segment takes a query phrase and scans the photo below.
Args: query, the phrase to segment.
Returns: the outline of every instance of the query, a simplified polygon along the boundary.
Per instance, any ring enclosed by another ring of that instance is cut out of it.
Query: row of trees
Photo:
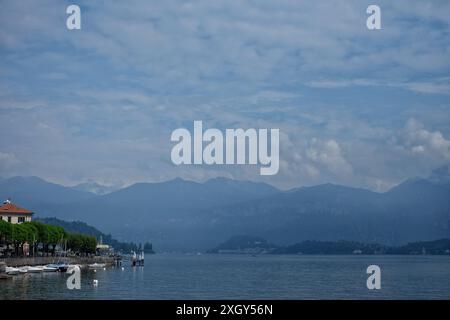
[[[6,245],[6,251],[10,252],[12,247],[15,256],[19,256],[24,254],[24,245],[28,243],[30,256],[40,251],[42,255],[54,255],[58,245],[67,249],[77,254],[90,254],[95,253],[97,242],[94,237],[78,234],[71,234],[66,232],[62,227],[45,224],[35,221],[18,224],[12,224],[0,219],[0,245]]]
[[[105,234],[93,227],[86,224],[86,223],[79,221],[67,221],[61,220],[53,217],[51,218],[39,218],[39,220],[33,220],[35,221],[39,221],[45,224],[57,225],[72,233],[82,234],[91,236],[97,239],[102,239],[103,244],[109,245],[119,252],[129,253],[132,251],[142,251],[142,245],[139,245],[133,242],[122,242],[117,240],[113,238],[111,234]],[[144,245],[144,251],[146,250],[146,246],[151,249],[146,253],[152,253],[151,243],[146,245]]]

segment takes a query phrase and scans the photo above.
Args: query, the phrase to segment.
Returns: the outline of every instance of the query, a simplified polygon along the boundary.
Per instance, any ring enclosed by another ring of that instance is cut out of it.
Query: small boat
[[[87,266],[91,269],[102,269],[106,267],[106,264],[102,263],[93,263],[95,264],[90,264]]]
[[[24,274],[28,272],[28,267],[20,267],[19,269],[19,273]]]
[[[70,265],[64,264],[60,264],[59,267],[59,272],[66,272],[68,270],[69,266]]]
[[[55,271],[62,272],[66,272],[69,266],[68,264],[62,263],[58,263],[54,264],[49,264],[45,266],[47,267],[54,268],[58,269]]]
[[[53,263],[48,265],[49,267],[53,267],[58,269],[59,272],[66,272],[69,267],[70,266],[66,263],[60,262],[56,263]]]
[[[58,267],[55,265],[47,265],[43,267],[43,272],[56,272],[58,271]]]
[[[7,275],[18,275],[20,272],[21,271],[17,268],[11,267],[6,267],[6,271],[5,269]]]
[[[30,273],[38,273],[42,272],[44,267],[42,266],[27,266],[29,267],[25,267],[27,268],[27,272]]]

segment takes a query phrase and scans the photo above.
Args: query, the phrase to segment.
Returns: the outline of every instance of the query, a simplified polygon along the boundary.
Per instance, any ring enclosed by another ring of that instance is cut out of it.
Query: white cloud
[[[30,162],[16,166],[56,181],[78,176],[113,182],[111,177],[126,177],[127,182],[164,179],[178,173],[201,180],[216,174],[256,179],[252,169],[209,169],[188,168],[178,171],[166,163],[170,146],[167,138],[170,131],[195,119],[202,119],[210,127],[277,127],[281,129],[281,173],[269,181],[280,186],[296,186],[330,181],[382,189],[403,178],[448,160],[448,140],[442,124],[450,116],[444,98],[437,102],[445,109],[428,120],[435,109],[414,106],[416,94],[407,99],[397,97],[400,88],[415,92],[450,94],[449,34],[450,4],[442,2],[404,1],[381,1],[384,27],[380,32],[369,32],[365,27],[366,3],[359,1],[197,1],[129,2],[117,1],[104,4],[91,1],[80,1],[83,22],[81,32],[70,32],[65,27],[67,1],[45,0],[39,2],[3,0],[0,15],[0,92],[1,148],[8,151],[3,163],[11,163],[13,154]],[[412,116],[427,124],[427,129],[417,123],[398,130]],[[354,93],[341,95],[338,88],[359,87]],[[369,94],[373,89],[384,98],[374,102]],[[303,85],[316,88],[335,89],[322,94]],[[383,96],[383,89],[396,92],[391,96]],[[428,94],[419,96],[436,104]]]
[[[342,153],[342,151],[337,141],[333,140],[334,139],[323,141],[316,138],[313,138],[310,144],[310,146],[306,151],[306,156],[315,163],[319,164],[337,176],[341,177],[345,177],[349,178],[352,174],[352,167],[350,163],[346,160]]]
[[[323,79],[310,81],[307,85],[313,88],[320,88],[333,89],[353,87],[389,87],[400,88],[419,93],[436,94],[443,94],[450,95],[450,83],[448,78],[440,78],[419,82],[402,80],[404,81],[398,81],[358,78],[356,79]]]
[[[434,94],[445,94],[450,95],[450,84],[448,83],[434,82],[411,82],[411,83],[404,84],[406,88],[412,91],[423,93]]]
[[[410,119],[407,124],[405,128],[405,132],[404,136],[406,145],[410,149],[412,153],[430,156],[437,158],[445,159],[450,160],[450,140],[446,139],[441,132],[437,131],[432,132],[425,129],[422,123],[414,119]]]
[[[220,90],[225,86],[261,92],[261,85],[279,86],[293,81],[307,83],[319,78],[341,79],[345,85],[364,83],[382,83],[388,77],[399,82],[398,74],[405,78],[414,78],[434,72],[444,74],[448,69],[448,35],[444,30],[433,28],[432,22],[447,23],[450,12],[448,4],[440,6],[433,4],[424,6],[418,1],[380,2],[388,26],[378,33],[369,33],[365,27],[366,5],[358,1],[297,2],[287,1],[262,2],[240,1],[235,3],[228,1],[200,1],[192,2],[166,1],[156,3],[136,0],[133,4],[114,2],[99,6],[94,2],[80,2],[85,23],[81,32],[76,33],[65,30],[63,3],[47,0],[38,5],[30,1],[5,1],[0,18],[0,43],[9,50],[29,50],[31,59],[16,63],[37,65],[45,59],[59,56],[67,62],[55,64],[46,71],[51,75],[69,76],[62,71],[72,64],[83,65],[87,76],[97,70],[88,68],[100,59],[115,71],[138,72],[144,87],[160,89],[170,87],[173,92],[187,89]],[[448,92],[446,84],[430,88],[426,82],[416,80],[409,84],[412,90]],[[57,42],[83,53],[77,59],[60,48],[48,52],[48,46]],[[417,23],[411,29],[410,20],[422,19],[424,23]],[[20,58],[8,54],[8,60]],[[39,54],[33,58],[33,49]]]

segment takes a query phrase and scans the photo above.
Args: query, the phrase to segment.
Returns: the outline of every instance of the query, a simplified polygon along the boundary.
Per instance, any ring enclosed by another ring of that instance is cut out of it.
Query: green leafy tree
[[[30,248],[34,254],[34,245],[38,234],[38,230],[37,229],[34,225],[29,222],[25,222],[21,224],[21,226],[25,234],[25,241],[21,243],[21,249],[23,254],[23,247],[25,243],[25,242],[29,244]]]
[[[70,250],[75,253],[81,255],[85,255],[94,254],[96,251],[97,241],[95,237],[79,234],[69,234],[68,237],[67,245]]]
[[[49,247],[50,245],[52,246],[51,253],[53,257],[55,254],[56,246],[62,242],[66,236],[67,235],[65,231],[62,227],[49,225],[47,226],[48,230],[48,243]]]
[[[24,252],[24,244],[29,243],[33,253],[37,252],[40,243],[44,254],[50,254],[55,255],[56,247],[66,242],[68,249],[75,253],[82,255],[96,254],[97,241],[95,237],[82,234],[68,233],[61,226],[49,225],[36,221],[30,222],[26,222],[19,224],[12,224],[6,221],[0,220],[0,243],[7,244],[7,249],[9,252],[9,245],[14,246],[14,253],[17,257]]]
[[[38,251],[37,250],[37,248],[41,243],[44,253],[46,248],[48,248],[49,230],[47,225],[37,221],[33,221],[29,223],[32,224],[36,229],[36,238],[34,244],[34,252]]]
[[[97,241],[95,237],[87,236],[83,236],[83,245],[82,249],[83,253],[88,254],[95,254],[96,251]]]
[[[12,224],[0,219],[0,241],[5,242],[10,241],[12,236]]]
[[[12,243],[12,224],[0,219],[0,243],[6,244],[7,248],[6,249],[7,252],[9,252],[9,247]]]
[[[19,256],[20,251],[21,246],[23,249],[23,245],[27,240],[28,236],[28,232],[26,227],[25,227],[21,224],[12,224],[12,240],[14,247],[14,252],[15,256]]]

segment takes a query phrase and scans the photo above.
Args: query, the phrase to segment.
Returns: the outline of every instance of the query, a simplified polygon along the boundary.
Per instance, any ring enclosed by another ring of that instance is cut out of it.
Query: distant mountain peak
[[[25,181],[31,182],[35,182],[52,183],[36,176],[15,176],[7,179],[8,180],[12,182],[20,181],[21,182],[27,182]]]
[[[208,185],[224,185],[235,186],[243,188],[249,187],[256,188],[256,187],[263,188],[268,192],[279,192],[280,190],[270,184],[265,183],[263,182],[244,180],[236,180],[231,178],[223,177],[218,176],[220,177],[215,177],[208,180],[203,184]]]
[[[162,182],[163,183],[175,183],[179,184],[190,183],[196,183],[195,181],[187,180],[184,179],[180,177],[178,177],[174,178],[174,179]]]
[[[108,186],[100,184],[94,181],[89,181],[87,182],[81,183],[71,188],[75,190],[89,192],[98,195],[104,195],[115,191],[121,188],[114,186]]]

